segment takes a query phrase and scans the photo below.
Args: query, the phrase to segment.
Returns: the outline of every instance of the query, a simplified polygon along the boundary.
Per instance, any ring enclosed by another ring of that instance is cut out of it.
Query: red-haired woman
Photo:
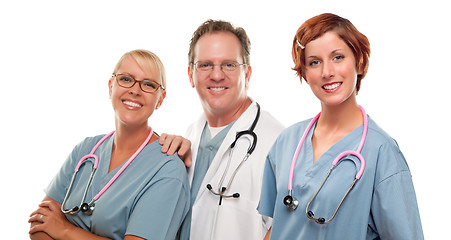
[[[321,113],[312,119],[297,123],[282,132],[267,157],[260,203],[258,209],[260,213],[274,219],[272,227],[266,237],[276,239],[423,239],[422,228],[413,184],[408,166],[396,142],[373,121],[357,103],[356,96],[360,88],[360,84],[367,71],[370,48],[368,39],[354,27],[350,21],[333,14],[322,14],[308,20],[300,26],[294,38],[292,55],[295,65],[294,69],[300,77],[304,79],[321,104]]]

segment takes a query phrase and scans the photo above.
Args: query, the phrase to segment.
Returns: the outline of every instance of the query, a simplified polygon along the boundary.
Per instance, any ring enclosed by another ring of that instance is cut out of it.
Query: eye
[[[131,82],[135,81],[134,80],[131,76],[127,75],[117,75],[119,81],[122,82],[126,83]]]
[[[224,67],[229,70],[233,70],[237,68],[238,67],[238,63],[234,62],[226,62],[222,64],[223,66]]]
[[[211,69],[212,67],[212,63],[208,62],[198,62],[197,64],[197,68],[203,70]]]
[[[334,60],[337,61],[341,60],[345,58],[343,55],[338,55],[334,57]]]
[[[309,62],[309,66],[315,66],[320,64],[320,61],[318,60],[313,60]]]
[[[156,82],[148,80],[144,80],[142,83],[142,86],[148,89],[154,90],[158,88],[159,86]]]

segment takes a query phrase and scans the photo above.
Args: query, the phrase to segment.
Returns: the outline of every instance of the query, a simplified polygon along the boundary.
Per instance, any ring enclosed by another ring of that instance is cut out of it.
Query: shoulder
[[[313,119],[308,119],[294,124],[290,126],[283,130],[279,136],[278,141],[277,139],[278,142],[283,141],[291,141],[293,138],[300,139],[305,131],[308,125],[311,121]]]
[[[261,110],[260,117],[260,121],[262,121],[266,126],[276,130],[281,131],[285,128],[282,123],[278,120],[270,113],[264,110]]]
[[[78,160],[83,156],[89,154],[96,145],[102,138],[106,136],[106,134],[103,134],[95,136],[87,137],[77,144],[73,149],[70,156],[72,156],[73,160]],[[105,146],[101,145],[100,144],[99,148],[103,148]]]
[[[368,118],[368,138],[371,138],[371,141],[378,144],[383,145],[389,145],[396,146],[397,148],[398,145],[394,139],[377,124],[372,118]]]
[[[270,151],[268,158],[272,161],[283,161],[287,158],[291,158],[296,149],[298,144],[301,139],[306,128],[311,120],[311,119],[296,123],[283,130],[277,138]]]
[[[367,139],[365,143],[371,148],[378,150],[380,156],[384,156],[389,155],[400,159],[403,165],[405,161],[398,144],[395,139],[394,139],[386,132],[379,126],[376,123],[373,119],[368,119],[368,128]],[[384,160],[385,159],[379,156],[380,160]]]
[[[206,118],[204,114],[200,114],[202,115],[194,122],[189,125],[185,134],[185,136],[191,136],[196,133],[203,130],[203,128],[206,122]]]
[[[102,138],[106,136],[106,134],[103,134],[99,135],[87,137],[80,142],[81,143],[78,143],[76,147],[81,148],[93,148]]]
[[[386,132],[382,128],[377,125],[373,119],[368,119],[368,128],[367,139],[364,146],[369,147],[365,151],[369,153],[373,153],[376,158],[375,161],[377,161],[377,174],[380,181],[384,181],[383,180],[402,172],[410,172],[407,162],[398,145],[396,141]]]
[[[149,160],[145,162],[151,166],[148,166],[149,169],[155,169],[155,175],[166,178],[173,178],[181,180],[183,183],[186,179],[187,175],[186,168],[183,162],[177,154],[171,155],[166,154],[161,152],[162,145],[159,144],[158,141],[156,141],[146,146],[145,157],[149,159]]]

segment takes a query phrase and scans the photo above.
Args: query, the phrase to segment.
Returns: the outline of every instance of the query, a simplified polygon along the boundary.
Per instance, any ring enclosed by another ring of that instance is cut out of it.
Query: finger
[[[54,201],[42,201],[39,205],[39,207],[44,208],[46,208],[52,211],[56,211],[60,209],[60,204],[58,202]]]
[[[167,152],[169,148],[172,144],[173,139],[174,141],[175,136],[173,135],[167,135],[165,139],[161,150],[163,153],[167,153]]]
[[[30,235],[35,233],[37,232],[41,232],[45,229],[44,228],[43,224],[32,224],[30,228],[29,233]]]
[[[180,149],[180,148],[183,144],[183,138],[180,136],[175,136],[171,143],[167,152],[168,155],[172,155]]]
[[[44,223],[44,217],[46,217],[42,214],[34,214],[36,215],[32,215],[29,219],[28,222],[31,223],[35,222]]]
[[[49,208],[45,207],[39,207],[37,210],[30,214],[30,217],[32,217],[32,216],[40,214],[47,215],[49,212],[50,211]]]
[[[168,135],[166,133],[162,133],[159,138],[159,144],[162,145],[163,145]]]
[[[192,165],[192,161],[191,152],[189,155],[185,157],[184,162],[185,166],[187,167],[191,167]]]

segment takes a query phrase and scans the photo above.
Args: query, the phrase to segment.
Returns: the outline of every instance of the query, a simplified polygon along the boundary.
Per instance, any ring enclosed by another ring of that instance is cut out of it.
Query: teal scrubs
[[[233,122],[223,129],[215,136],[211,139],[211,134],[207,122],[205,125],[202,133],[198,151],[194,174],[193,175],[193,180],[191,184],[191,207],[194,203],[200,188],[201,187],[207,187],[205,186],[200,186],[209,168],[211,163],[229,131],[235,122],[234,120]],[[182,225],[179,238],[181,240],[186,240],[190,239],[191,217],[191,208],[188,215]]]
[[[81,212],[74,215],[66,214],[67,219],[76,226],[100,236],[115,239],[123,239],[125,235],[132,235],[147,239],[174,239],[178,230],[190,207],[190,200],[189,183],[184,164],[176,155],[171,156],[161,153],[161,145],[156,141],[147,145],[111,186],[95,203],[95,209],[92,215],[88,216]],[[46,190],[47,196],[62,204],[62,202],[70,183],[76,165],[80,159],[91,151],[95,145],[104,135],[86,139],[76,146]],[[93,198],[115,174],[121,168],[119,167],[108,173],[114,137],[113,135],[102,143],[95,153],[99,158],[99,165],[87,194],[85,202],[90,202]],[[65,206],[65,210],[79,205],[92,169],[90,160],[80,168]]]
[[[300,139],[311,120],[300,122],[288,128],[279,136],[267,157],[264,175],[261,197],[258,210],[261,214],[272,217],[273,221],[271,233],[271,239],[288,239],[292,240],[301,239],[345,239],[349,240],[376,239],[424,239],[412,178],[406,161],[395,141],[369,118],[367,138],[361,152],[366,162],[365,170],[361,178],[345,199],[334,219],[328,225],[320,225],[307,218],[305,209],[307,204],[313,196],[323,181],[335,157],[345,150],[357,150],[363,131],[363,125],[354,130],[334,145],[317,160],[313,162],[312,136],[315,125],[311,129],[301,149],[296,163],[293,182],[293,196],[300,202],[296,210],[290,210],[284,205],[283,200],[288,193],[288,180],[292,159]],[[348,156],[343,158],[332,172],[325,184],[308,209],[313,211],[316,218],[322,217],[328,220],[333,214],[339,203],[354,179],[356,174],[360,167],[360,161],[355,156]]]

